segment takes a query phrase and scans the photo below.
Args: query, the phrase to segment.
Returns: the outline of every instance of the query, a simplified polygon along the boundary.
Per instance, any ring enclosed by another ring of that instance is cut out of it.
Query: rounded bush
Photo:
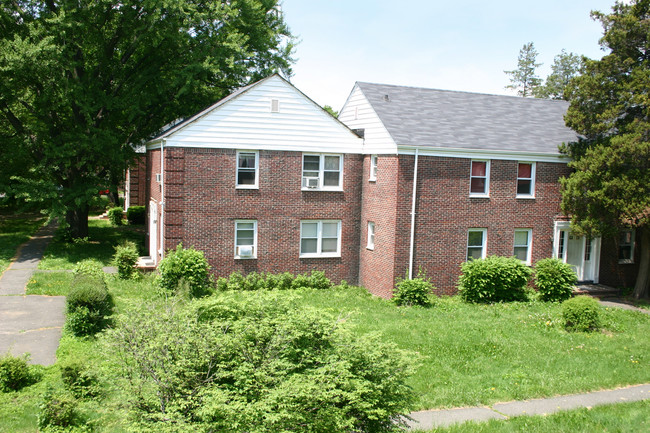
[[[119,226],[123,224],[123,209],[120,207],[114,207],[110,209],[109,208],[107,215],[109,220],[111,224],[115,226]]]
[[[2,392],[17,391],[35,382],[35,378],[27,362],[27,357],[15,357],[9,354],[0,357],[0,391]]]
[[[84,275],[99,279],[104,280],[105,276],[102,263],[94,259],[86,259],[77,263],[73,271],[74,276]]]
[[[87,397],[92,397],[98,395],[98,379],[95,373],[89,371],[82,361],[78,360],[73,360],[60,365],[61,376],[65,388],[78,398]]]
[[[162,289],[168,293],[177,293],[181,282],[185,283],[189,289],[189,295],[192,297],[201,297],[210,294],[211,290],[211,285],[209,273],[210,266],[204,256],[203,252],[192,248],[184,249],[180,243],[176,250],[172,250],[167,255],[160,263],[159,267],[160,277],[159,284]]]
[[[485,259],[467,261],[461,265],[462,274],[459,279],[459,291],[462,299],[467,302],[484,303],[522,301],[527,299],[526,287],[532,273],[531,269],[520,260],[514,257],[489,256]]]
[[[541,299],[545,301],[563,301],[570,298],[574,287],[577,282],[577,277],[575,273],[569,265],[556,258],[547,258],[537,262],[535,266],[535,283],[539,292]]]
[[[72,283],[72,287],[66,298],[66,328],[72,332],[75,336],[83,336],[92,335],[102,330],[108,323],[107,317],[111,315],[113,311],[113,301],[104,281],[85,275],[80,275],[75,277]]]
[[[588,296],[578,296],[567,300],[562,303],[562,315],[565,327],[568,331],[583,332],[597,331],[601,327],[601,308],[597,300]]]
[[[412,305],[427,306],[430,304],[430,295],[432,295],[434,287],[426,278],[424,274],[418,273],[417,277],[413,279],[401,279],[396,285],[396,289],[393,295],[392,301],[399,306],[414,306]]]
[[[117,268],[119,279],[131,279],[136,273],[136,266],[139,256],[136,245],[132,242],[127,241],[122,245],[115,247],[115,253],[113,257],[113,262]]]
[[[127,220],[130,225],[144,225],[146,218],[146,210],[145,206],[130,206],[127,210]]]
[[[39,407],[38,419],[37,419],[39,429],[63,427],[70,427],[80,424],[81,419],[77,410],[77,404],[74,399],[66,395],[55,395],[49,390],[43,395],[43,400]]]

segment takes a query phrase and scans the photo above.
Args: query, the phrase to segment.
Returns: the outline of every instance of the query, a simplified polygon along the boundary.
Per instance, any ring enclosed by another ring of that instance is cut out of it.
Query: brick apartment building
[[[577,138],[563,123],[566,102],[361,83],[355,85],[337,120],[277,74],[243,88],[146,143],[146,186],[148,201],[148,240],[151,259],[156,263],[179,242],[203,251],[216,274],[225,275],[233,271],[304,272],[315,269],[324,270],[330,279],[364,285],[373,294],[390,297],[396,279],[423,269],[441,294],[455,294],[460,263],[491,254],[514,256],[531,265],[541,258],[556,256],[571,264],[581,280],[631,286],[638,261],[633,231],[622,233],[621,239],[605,241],[574,236],[560,208],[559,178],[568,174],[567,159],[558,152],[558,145]]]

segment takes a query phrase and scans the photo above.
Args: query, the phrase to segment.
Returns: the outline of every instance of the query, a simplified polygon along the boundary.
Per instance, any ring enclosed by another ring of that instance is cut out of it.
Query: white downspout
[[[164,219],[165,197],[165,192],[164,188],[165,180],[164,172],[165,174],[164,165],[164,146],[166,142],[166,138],[163,138],[161,142],[161,210],[159,219],[160,225],[160,240],[161,244],[160,251],[161,260],[164,259]]]
[[[416,199],[417,184],[418,166],[418,148],[415,149],[414,172],[413,183],[412,198],[411,221],[410,246],[409,269],[408,273],[409,279],[413,279],[413,274],[414,248],[415,219]]]

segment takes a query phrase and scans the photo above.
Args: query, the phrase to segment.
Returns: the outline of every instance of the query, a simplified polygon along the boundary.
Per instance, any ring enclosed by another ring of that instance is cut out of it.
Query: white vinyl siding
[[[268,150],[347,153],[362,154],[363,140],[285,81],[276,76],[272,76],[224,103],[215,107],[167,136],[166,147],[182,146],[183,147]],[[272,99],[278,100],[278,112],[271,112]],[[157,145],[152,143],[150,148]]]
[[[524,263],[529,266],[531,265],[532,243],[532,229],[516,229],[514,232],[514,244],[513,255]]]
[[[235,223],[235,259],[253,259],[257,258],[257,220],[237,220]]]
[[[300,258],[319,257],[340,257],[341,245],[341,220],[306,220],[301,222],[300,237]]]
[[[487,235],[487,229],[481,228],[477,228],[468,230],[467,247],[467,251],[466,260],[480,259],[484,259],[486,257]]]
[[[236,188],[245,189],[257,189],[259,180],[259,152],[253,151],[237,151],[237,157]]]

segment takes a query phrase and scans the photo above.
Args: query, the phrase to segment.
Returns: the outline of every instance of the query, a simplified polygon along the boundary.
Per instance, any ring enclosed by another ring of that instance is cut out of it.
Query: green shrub
[[[130,225],[144,225],[146,218],[146,210],[145,206],[130,206],[127,210],[126,216],[128,221]]]
[[[82,336],[93,335],[106,327],[109,323],[108,317],[113,313],[113,301],[104,281],[87,275],[78,275],[73,279],[70,290],[66,298],[66,328],[76,336]]]
[[[414,366],[414,355],[400,350],[375,335],[354,336],[343,323],[321,311],[293,304],[286,293],[262,292],[243,301],[238,296],[229,294],[159,308],[144,308],[128,312],[121,324],[110,333],[119,353],[116,357],[130,367],[118,370],[123,375],[120,384],[131,397],[128,402],[140,423],[137,427],[147,431],[157,430],[167,424],[179,426],[177,431],[260,432],[384,432],[396,430],[395,420],[411,408],[414,396],[406,381]]]
[[[136,273],[136,266],[139,256],[135,243],[128,241],[120,245],[115,247],[115,253],[113,257],[113,262],[117,268],[119,279],[131,279]]]
[[[287,290],[291,289],[294,279],[294,275],[288,272],[277,274],[268,273],[266,276],[266,288],[273,290]]]
[[[5,356],[0,357],[0,392],[17,391],[36,382],[36,378],[27,362],[29,357],[15,357],[7,353]]]
[[[166,257],[160,262],[159,267],[160,276],[159,285],[166,293],[178,293],[179,285],[182,279],[189,287],[189,295],[192,297],[200,297],[205,296],[211,293],[211,283],[209,273],[210,266],[204,256],[203,252],[192,248],[184,249],[180,243],[175,251],[169,251]]]
[[[601,325],[601,308],[597,300],[588,296],[578,296],[567,300],[562,303],[562,315],[565,327],[569,331],[586,332],[599,330]]]
[[[108,210],[108,218],[111,224],[115,226],[119,226],[123,224],[123,209],[120,207],[114,207]]]
[[[322,290],[326,289],[330,289],[332,285],[331,281],[326,277],[323,271],[312,270],[311,273],[300,274],[295,276],[292,285],[292,289],[305,288],[310,288]]]
[[[462,299],[467,302],[484,303],[520,301],[527,300],[526,287],[532,273],[531,269],[514,257],[489,256],[485,259],[467,261],[461,265],[461,275],[459,279],[459,291]]]
[[[577,277],[575,273],[569,265],[556,258],[547,258],[537,262],[535,266],[535,283],[540,295],[540,299],[547,301],[563,301],[570,298],[574,287],[577,282]]]
[[[399,306],[412,306],[417,305],[422,306],[426,306],[430,305],[430,297],[433,293],[434,286],[426,278],[424,273],[420,271],[415,279],[400,279],[396,285],[396,289],[393,295],[392,301]]]
[[[77,404],[76,400],[67,395],[61,394],[55,394],[52,390],[48,389],[43,396],[39,409],[37,421],[39,429],[66,428],[81,424],[82,420],[77,409]]]
[[[300,274],[295,276],[288,272],[279,274],[251,272],[244,276],[239,270],[232,273],[227,277],[218,277],[216,284],[216,289],[220,291],[231,290],[249,291],[258,290],[285,290],[303,288],[328,289],[332,287],[331,281],[326,277],[324,272],[314,270],[310,273]]]
[[[60,365],[60,370],[63,383],[65,388],[77,398],[98,396],[99,386],[97,375],[91,371],[90,372],[81,360],[72,360],[64,363]]]
[[[73,275],[75,276],[83,275],[93,277],[99,279],[104,280],[105,276],[102,263],[97,260],[93,259],[86,259],[77,263],[73,271]]]

